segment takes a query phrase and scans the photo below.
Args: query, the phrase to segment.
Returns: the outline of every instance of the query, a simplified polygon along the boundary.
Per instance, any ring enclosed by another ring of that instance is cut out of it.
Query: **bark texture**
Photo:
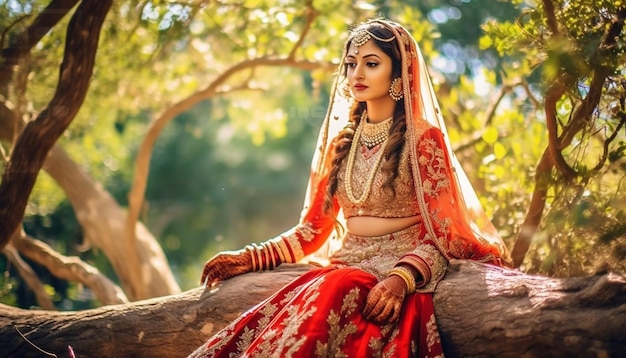
[[[518,271],[488,267],[472,262],[459,262],[451,265],[445,279],[439,285],[434,297],[435,309],[446,354],[452,357],[464,356],[477,357],[623,357],[626,347],[626,278],[613,272],[587,277],[560,279],[527,275]]]
[[[64,56],[61,64],[58,84],[54,95],[45,109],[38,115],[37,119],[27,125],[18,138],[10,159],[6,166],[0,186],[0,195],[3,199],[0,203],[0,250],[4,247],[21,223],[25,207],[39,171],[49,151],[74,118],[82,104],[88,89],[94,65],[100,30],[105,17],[113,0],[89,0],[81,3],[76,10],[68,26]]]
[[[502,269],[471,262],[452,261],[446,279],[440,283],[435,294],[435,307],[447,357],[469,356],[476,357],[619,357],[626,349],[626,278],[612,273],[581,278],[559,279],[525,275],[517,271]],[[0,305],[0,345],[4,357],[41,357],[42,353],[25,340],[58,357],[69,357],[69,345],[78,357],[184,357],[202,344],[205,340],[243,312],[310,268],[306,265],[284,265],[274,271],[241,275],[225,282],[212,292],[197,288],[177,295],[78,312],[29,311]]]
[[[114,268],[124,290],[131,300],[147,298],[180,293],[180,289],[174,277],[164,252],[158,242],[146,227],[140,222],[136,222],[135,236],[133,240],[139,260],[126,260],[127,243],[124,239],[124,225],[126,221],[126,213],[107,190],[75,162],[58,146],[53,146],[47,158],[43,168],[63,189],[68,199],[71,203],[77,218],[81,225],[86,245],[94,247],[103,251]],[[141,290],[133,289],[141,286]]]

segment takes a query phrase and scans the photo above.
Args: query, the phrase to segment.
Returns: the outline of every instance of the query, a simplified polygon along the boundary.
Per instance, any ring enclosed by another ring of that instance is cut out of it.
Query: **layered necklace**
[[[391,127],[393,116],[377,123],[370,123],[366,121],[362,117],[359,127],[362,128],[362,132],[360,134],[360,140],[369,150],[376,146],[384,142],[388,139],[389,135],[389,131]],[[367,116],[366,110],[363,115]]]
[[[344,181],[345,190],[349,200],[355,205],[359,205],[365,202],[369,195],[375,177],[384,156],[384,150],[386,146],[393,117],[391,117],[381,122],[375,123],[371,123],[367,122],[367,111],[364,110],[358,127],[354,135],[353,140],[348,157],[346,172],[346,177]],[[353,169],[356,158],[356,151],[360,142],[369,149],[371,149],[380,144],[378,149],[379,153],[375,164],[370,172],[360,197],[356,198],[352,189],[352,183]]]

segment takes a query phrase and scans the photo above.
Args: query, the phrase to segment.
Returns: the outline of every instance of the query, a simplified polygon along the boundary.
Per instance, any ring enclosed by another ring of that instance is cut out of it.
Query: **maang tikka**
[[[355,54],[359,54],[359,47],[368,42],[372,37],[379,41],[384,42],[392,42],[396,37],[392,35],[391,37],[386,39],[380,37],[365,29],[360,29],[354,33],[350,40],[352,44],[356,47]]]

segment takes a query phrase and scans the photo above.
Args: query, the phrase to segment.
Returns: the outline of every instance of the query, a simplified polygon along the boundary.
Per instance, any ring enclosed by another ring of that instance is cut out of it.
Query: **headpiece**
[[[355,54],[358,54],[358,48],[363,45],[367,42],[372,38],[384,42],[390,42],[396,39],[394,35],[389,38],[385,39],[378,36],[366,29],[360,29],[353,34],[348,41],[348,42],[353,44],[356,47]]]

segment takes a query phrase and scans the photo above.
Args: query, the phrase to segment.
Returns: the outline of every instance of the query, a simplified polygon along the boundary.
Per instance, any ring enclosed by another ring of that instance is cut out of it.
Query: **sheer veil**
[[[488,218],[469,180],[451,148],[444,120],[441,113],[428,70],[418,45],[412,36],[399,24],[389,21],[376,19],[368,22],[381,24],[392,32],[399,43],[402,62],[402,80],[407,127],[407,136],[405,145],[411,145],[410,158],[413,169],[419,166],[416,148],[424,127],[439,129],[443,135],[444,149],[453,173],[451,189],[456,199],[455,206],[442,214],[454,216],[460,227],[454,229],[454,244],[450,245],[450,237],[445,238],[437,227],[437,218],[430,215],[423,215],[425,227],[436,241],[439,249],[446,258],[471,258],[481,261],[505,264],[509,262],[508,251],[497,231]],[[328,175],[331,165],[329,155],[333,139],[348,123],[352,99],[345,96],[341,88],[346,78],[342,74],[348,44],[347,42],[339,66],[339,72],[332,86],[328,109],[320,130],[311,167],[311,173],[303,213],[307,212],[319,183]],[[422,178],[416,169],[413,174],[421,213],[429,212],[428,204],[424,198]],[[314,256],[323,257],[341,244],[341,233],[336,233],[330,241],[330,247],[323,248]],[[469,250],[479,251],[477,255],[469,257],[463,253]],[[341,212],[337,220],[343,223]]]

